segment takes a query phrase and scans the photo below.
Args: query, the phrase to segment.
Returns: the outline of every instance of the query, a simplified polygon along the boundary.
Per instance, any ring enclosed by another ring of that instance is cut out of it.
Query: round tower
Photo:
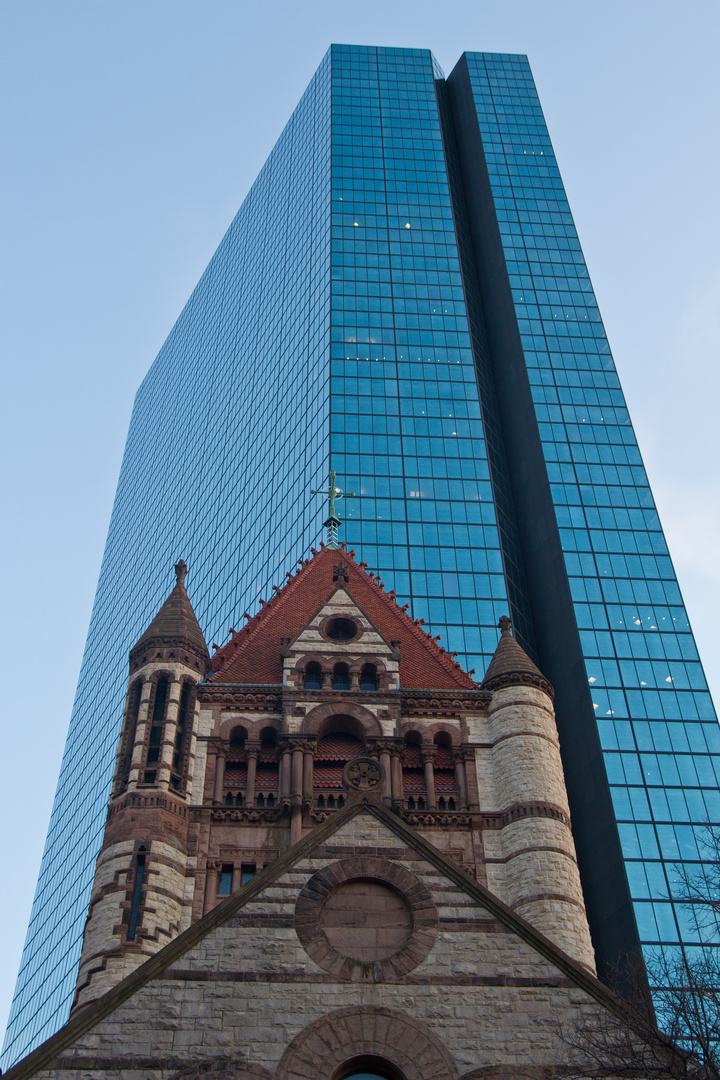
[[[493,694],[488,710],[493,773],[501,811],[501,841],[504,866],[505,900],[510,906],[575,959],[594,972],[595,963],[577,863],[553,704],[553,689],[511,634],[510,618],[500,618],[501,638],[481,686]]]
[[[128,688],[102,848],[98,856],[83,944],[73,1010],[78,1010],[101,995],[190,924],[192,889],[186,891],[186,877],[193,871],[187,859],[188,799],[193,784],[197,727],[196,682],[209,671],[209,654],[184,585],[186,567],[182,559],[175,567],[177,583],[157,615],[130,652]]]

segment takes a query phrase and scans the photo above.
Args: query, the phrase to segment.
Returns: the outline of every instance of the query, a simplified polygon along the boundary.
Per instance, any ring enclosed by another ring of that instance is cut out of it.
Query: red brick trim
[[[295,927],[298,937],[309,956],[322,968],[341,979],[354,982],[367,981],[378,982],[398,979],[419,965],[429,953],[435,941],[438,927],[438,913],[430,893],[418,878],[403,866],[377,856],[356,856],[332,863],[316,873],[301,890],[295,908]],[[412,917],[412,932],[405,946],[388,958],[365,963],[344,956],[331,945],[321,927],[320,910],[324,901],[334,888],[341,883],[360,879],[369,879],[388,885],[402,895],[410,909]]]
[[[458,1069],[448,1050],[430,1028],[400,1010],[371,1006],[337,1009],[304,1029],[285,1051],[277,1069],[276,1080],[313,1080],[340,1075],[343,1066],[353,1065],[355,1059],[374,1058],[377,1066],[385,1065],[388,1071],[407,1080],[458,1080]]]

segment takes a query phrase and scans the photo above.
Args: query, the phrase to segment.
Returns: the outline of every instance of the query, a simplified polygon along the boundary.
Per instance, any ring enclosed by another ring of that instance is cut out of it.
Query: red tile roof
[[[352,551],[345,548],[330,549],[322,545],[310,560],[304,560],[295,574],[289,574],[282,588],[274,587],[276,593],[268,603],[260,599],[260,610],[241,631],[232,631],[231,640],[212,657],[211,683],[246,684],[278,684],[282,683],[281,637],[294,639],[336,589],[338,582],[333,580],[333,567],[340,562],[346,569],[348,580],[340,582],[387,642],[399,640],[401,654],[400,673],[402,687],[422,689],[473,690],[478,686],[447,653],[395,602],[394,592],[386,593],[378,577],[366,571],[365,564],[356,562]]]

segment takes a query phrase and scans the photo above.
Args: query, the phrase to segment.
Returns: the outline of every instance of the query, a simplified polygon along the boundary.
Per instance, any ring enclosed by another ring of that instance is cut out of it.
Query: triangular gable
[[[362,638],[363,646],[370,646],[374,654],[380,656],[392,654],[393,648],[369,618],[357,601],[347,590],[343,583],[335,587],[327,599],[313,615],[287,647],[290,655],[318,645],[317,627],[328,617],[340,615],[355,619],[364,630]],[[353,647],[350,643],[339,640],[336,642],[322,642],[322,651],[329,652],[336,650],[347,651]]]
[[[260,601],[261,609],[241,631],[233,631],[231,640],[212,659],[211,683],[279,685],[282,681],[281,638],[294,639],[332,593],[341,577],[348,592],[387,642],[398,641],[401,655],[401,685],[416,689],[477,690],[477,684],[434,639],[395,602],[394,592],[386,593],[380,579],[366,572],[365,564],[355,562],[353,551],[323,547],[293,575],[289,575],[286,583],[269,602]],[[336,576],[338,565],[344,569]]]
[[[214,934],[222,931],[228,941],[237,935],[243,911],[264,910],[263,893],[274,898],[282,879],[292,879],[297,890],[312,857],[319,855],[321,863],[332,862],[332,854],[341,855],[349,837],[354,843],[353,852],[362,859],[362,848],[368,846],[368,869],[383,854],[383,843],[393,861],[402,861],[402,845],[411,853],[416,864],[425,862],[476,906],[473,910],[494,919],[532,951],[524,950],[524,957],[545,961],[565,980],[623,1020],[627,1015],[627,1007],[614,993],[463,870],[381,804],[365,798],[338,811],[234,893],[220,903],[104,995],[73,1018],[63,1028],[5,1074],[4,1080],[26,1080],[45,1068],[154,980],[202,980],[224,957],[223,940],[212,943]],[[371,820],[363,825],[360,849],[356,832],[350,836],[349,829],[360,815]],[[467,960],[480,966],[483,958],[470,953]]]

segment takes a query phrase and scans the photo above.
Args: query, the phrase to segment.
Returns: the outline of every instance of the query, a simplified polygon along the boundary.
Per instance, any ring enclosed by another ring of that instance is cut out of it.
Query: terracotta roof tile
[[[293,640],[337,587],[337,581],[333,580],[333,567],[340,562],[346,569],[345,587],[386,641],[400,641],[402,685],[408,688],[474,690],[477,686],[469,675],[394,600],[394,592],[386,593],[379,578],[366,571],[364,563],[356,563],[353,552],[344,548],[330,549],[321,544],[321,550],[302,563],[296,574],[287,574],[287,581],[268,602],[260,601],[261,609],[241,631],[233,631],[231,640],[215,654],[211,661],[213,673],[209,680],[214,683],[247,684],[278,684],[282,683],[281,637],[286,636]]]

